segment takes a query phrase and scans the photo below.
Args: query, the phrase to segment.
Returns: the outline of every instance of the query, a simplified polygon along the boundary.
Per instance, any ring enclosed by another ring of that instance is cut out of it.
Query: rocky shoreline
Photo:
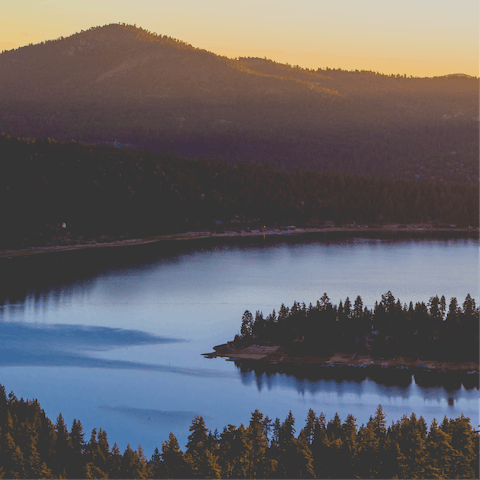
[[[391,359],[375,358],[367,354],[358,354],[335,353],[329,357],[311,356],[294,356],[287,353],[283,347],[272,345],[257,345],[253,344],[245,347],[236,348],[230,343],[214,346],[214,352],[203,354],[206,358],[213,358],[222,357],[234,362],[242,370],[252,370],[258,373],[283,373],[313,379],[325,379],[332,378],[346,380],[361,380],[367,377],[382,383],[403,384],[410,384],[413,375],[417,384],[427,386],[442,385],[448,388],[457,389],[462,384],[467,388],[479,388],[479,365],[474,362],[440,362],[432,360],[423,360],[404,357],[398,357]]]

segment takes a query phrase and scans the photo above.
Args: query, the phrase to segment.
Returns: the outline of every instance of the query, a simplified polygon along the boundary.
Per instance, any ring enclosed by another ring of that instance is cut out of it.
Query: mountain
[[[139,100],[191,96],[200,100],[206,97],[228,96],[238,94],[255,94],[284,93],[309,89],[321,93],[322,89],[302,80],[285,80],[251,70],[242,62],[219,56],[168,37],[162,37],[131,26],[109,25],[63,38],[6,52],[1,56],[1,94],[12,99],[21,99],[33,101],[44,100],[54,101],[68,97],[69,100],[105,98],[116,100],[120,98]]]
[[[83,31],[72,36],[0,53],[0,132],[23,137],[50,137],[60,140],[78,140],[97,143],[118,143],[189,156],[207,156],[235,163],[267,161],[288,169],[299,167],[321,171],[332,170],[378,176],[476,182],[478,178],[478,79],[460,75],[431,78],[410,78],[400,75],[383,75],[373,72],[324,69],[310,70],[256,58],[230,59],[130,25],[114,24]]]

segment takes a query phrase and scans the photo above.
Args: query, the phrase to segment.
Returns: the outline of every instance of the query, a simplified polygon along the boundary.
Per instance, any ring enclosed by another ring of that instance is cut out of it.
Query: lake
[[[428,301],[431,296],[456,297],[461,305],[469,292],[478,304],[478,242],[474,237],[381,235],[313,234],[300,237],[287,236],[166,242],[137,246],[42,255],[1,263],[4,281],[0,299],[1,383],[20,398],[37,398],[53,422],[61,411],[70,429],[74,418],[81,419],[87,441],[93,427],[106,429],[111,446],[116,441],[123,452],[128,442],[134,449],[141,443],[148,458],[173,430],[184,450],[193,416],[202,414],[208,428],[221,430],[228,424],[248,423],[255,408],[272,418],[279,417],[282,422],[291,409],[295,418],[297,433],[302,429],[309,408],[325,413],[328,421],[337,411],[343,421],[350,412],[357,418],[357,424],[366,423],[379,403],[384,407],[388,424],[414,412],[428,421],[466,414],[475,426],[479,424],[478,388],[448,391],[441,387],[421,387],[413,381],[408,386],[384,385],[368,379],[361,381],[309,380],[279,373],[271,375],[257,374],[223,359],[206,359],[200,355],[238,334],[243,312],[260,310],[266,315],[283,303],[290,307],[294,300],[314,303],[326,292],[333,303],[360,295],[369,308],[389,290],[403,302]]]

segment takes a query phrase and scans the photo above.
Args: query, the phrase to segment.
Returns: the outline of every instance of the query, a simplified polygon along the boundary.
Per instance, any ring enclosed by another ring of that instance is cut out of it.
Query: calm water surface
[[[358,424],[365,423],[381,402],[389,423],[414,412],[428,421],[466,414],[478,426],[478,389],[447,391],[441,387],[421,388],[413,382],[407,387],[380,385],[368,379],[362,382],[325,380],[315,382],[281,374],[267,376],[243,373],[231,362],[220,359],[205,359],[200,355],[231,339],[239,330],[242,313],[247,309],[268,314],[282,304],[291,305],[294,300],[314,303],[326,291],[333,303],[359,295],[371,307],[388,289],[403,302],[427,301],[432,296],[457,297],[461,304],[468,292],[478,301],[478,242],[472,239],[415,238],[368,238],[311,236],[307,237],[167,243],[102,251],[46,256],[25,262],[18,281],[6,282],[0,302],[0,382],[19,397],[37,398],[53,422],[60,411],[70,427],[74,417],[81,420],[88,438],[92,427],[106,429],[111,444],[116,441],[121,449],[141,443],[148,457],[173,431],[184,448],[193,416],[201,414],[211,430],[233,424],[248,423],[252,411],[257,408],[271,418],[279,417],[283,421],[291,409],[297,421],[297,433],[303,426],[309,407],[331,419],[337,411],[343,421],[348,413],[354,414]]]

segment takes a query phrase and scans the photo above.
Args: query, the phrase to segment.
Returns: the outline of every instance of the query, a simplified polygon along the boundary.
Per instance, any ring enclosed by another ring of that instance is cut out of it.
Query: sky
[[[434,76],[457,73],[479,76],[479,0],[172,0],[17,0],[8,2],[0,0],[2,4],[0,20],[0,51],[73,34],[92,27],[118,22],[136,25],[153,32],[178,39],[221,55],[232,57],[245,56],[266,57],[276,61],[308,68],[340,68],[350,70],[356,69],[417,76]]]

